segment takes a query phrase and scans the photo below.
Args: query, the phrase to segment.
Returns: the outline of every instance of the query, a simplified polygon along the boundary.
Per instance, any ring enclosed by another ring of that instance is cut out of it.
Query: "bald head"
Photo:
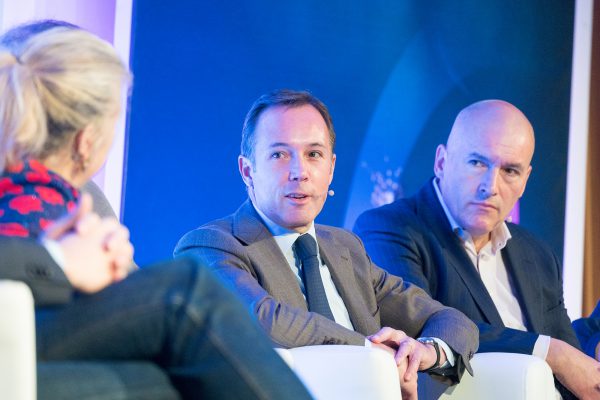
[[[503,100],[484,100],[472,104],[462,110],[457,116],[447,141],[447,148],[450,152],[455,146],[467,145],[479,136],[489,136],[493,143],[499,144],[504,141],[515,141],[530,150],[529,164],[533,155],[535,143],[533,128],[526,116],[515,106]]]
[[[503,222],[519,198],[524,192],[527,181],[531,171],[531,161],[534,149],[534,136],[531,124],[522,112],[509,103],[499,100],[487,100],[475,103],[462,110],[457,117],[453,126],[446,145],[438,146],[434,168],[444,202],[454,220],[471,235],[478,250],[489,241],[491,232]]]

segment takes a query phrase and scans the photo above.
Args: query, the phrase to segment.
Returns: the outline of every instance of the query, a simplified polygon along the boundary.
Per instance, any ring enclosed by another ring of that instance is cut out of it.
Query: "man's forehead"
[[[324,120],[319,112],[312,105],[302,105],[304,106],[293,107],[277,106],[269,108],[262,113],[255,130],[256,144],[267,147],[300,145],[307,146],[315,146],[330,147],[328,130]]]
[[[306,115],[310,115],[314,118],[320,121],[326,126],[325,122],[319,111],[315,107],[310,104],[302,104],[298,105],[275,105],[268,107],[261,112],[257,120],[257,127],[263,123],[279,122],[289,120],[295,116],[301,114]]]
[[[282,141],[277,141],[275,140],[271,142],[265,141],[265,146],[270,148],[283,147],[294,147],[300,145],[305,147],[318,148],[328,148],[327,143],[325,142],[309,142],[300,140]]]

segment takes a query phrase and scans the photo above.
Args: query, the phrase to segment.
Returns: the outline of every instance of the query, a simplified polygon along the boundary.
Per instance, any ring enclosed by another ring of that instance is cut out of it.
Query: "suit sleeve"
[[[73,288],[64,273],[43,246],[34,241],[25,239],[0,237],[0,279],[16,280],[26,283],[32,291],[36,306],[63,304],[70,301],[73,292]]]
[[[459,382],[466,368],[473,375],[469,360],[478,349],[479,335],[476,325],[458,310],[445,306],[434,299],[421,288],[387,272],[373,263],[364,250],[362,242],[356,237],[357,245],[349,247],[360,249],[366,258],[380,310],[381,325],[403,330],[411,337],[435,337],[444,341],[457,355],[454,367],[436,370],[433,374],[441,376],[451,382]]]
[[[573,327],[576,333],[582,348],[585,353],[591,357],[595,358],[596,348],[600,341],[600,301],[591,315],[587,318],[581,318],[573,322]]]
[[[496,326],[481,321],[477,315],[471,314],[460,303],[461,296],[456,297],[456,303],[451,303],[438,298],[438,285],[444,283],[439,280],[438,266],[436,260],[442,260],[444,256],[440,247],[423,237],[423,228],[413,221],[407,221],[391,213],[383,213],[380,208],[365,213],[358,218],[354,230],[362,239],[368,252],[376,263],[394,275],[400,276],[406,281],[421,287],[426,293],[448,306],[460,310],[475,322],[479,330],[479,352],[517,352],[525,354],[531,354],[538,335],[534,333]]]
[[[259,322],[276,345],[287,348],[311,345],[336,344],[364,345],[366,337],[359,333],[349,330],[321,315],[297,308],[278,300],[269,294],[261,285],[254,269],[244,250],[244,246],[228,233],[214,229],[205,229],[201,228],[185,235],[178,244],[174,252],[175,256],[190,256],[198,258],[217,272],[237,292],[252,314],[256,316]]]

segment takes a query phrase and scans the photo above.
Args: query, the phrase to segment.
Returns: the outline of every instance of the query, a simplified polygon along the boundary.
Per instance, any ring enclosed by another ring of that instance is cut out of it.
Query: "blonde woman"
[[[62,216],[74,207],[79,198],[78,189],[94,175],[104,162],[113,139],[122,101],[130,79],[129,74],[110,45],[79,29],[55,28],[51,34],[42,33],[22,46],[19,54],[3,53],[0,57],[0,93],[4,93],[0,101],[1,126],[3,134],[0,138],[0,168],[3,172],[1,180],[5,188],[0,194],[0,234],[37,238],[50,222]],[[41,49],[47,52],[42,56]]]

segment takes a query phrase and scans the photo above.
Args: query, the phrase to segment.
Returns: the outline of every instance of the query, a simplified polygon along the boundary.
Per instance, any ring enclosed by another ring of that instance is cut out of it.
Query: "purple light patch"
[[[520,218],[520,210],[519,201],[517,201],[515,205],[509,214],[507,218],[507,221],[512,223],[519,224]]]

